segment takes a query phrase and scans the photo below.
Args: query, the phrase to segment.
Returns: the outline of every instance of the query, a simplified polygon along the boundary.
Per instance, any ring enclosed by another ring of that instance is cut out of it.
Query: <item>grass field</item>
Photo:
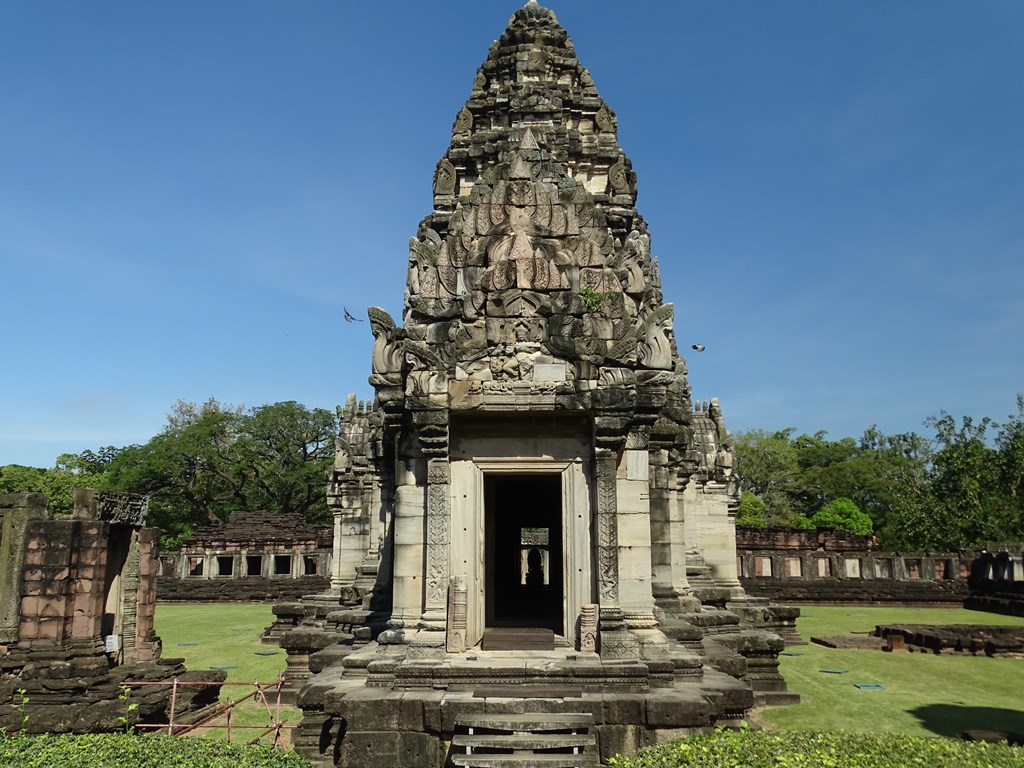
[[[767,728],[807,730],[845,730],[853,732],[895,732],[916,735],[956,735],[968,728],[986,728],[1024,732],[1024,660],[890,653],[866,650],[837,650],[811,644],[786,650],[800,655],[780,657],[780,668],[791,689],[802,695],[801,705],[766,709],[755,714],[755,720]],[[260,645],[259,636],[273,618],[268,604],[158,604],[155,628],[164,641],[164,657],[184,657],[190,670],[229,664],[228,681],[274,681],[285,666],[285,653],[276,647]],[[873,630],[877,623],[949,624],[962,623],[1024,625],[1024,619],[956,609],[849,607],[804,607],[797,626],[803,637],[846,635]],[[242,697],[250,688],[224,687],[221,699]],[[265,722],[265,714],[241,712],[238,722]],[[301,717],[297,709],[284,709],[282,717],[293,724]],[[865,690],[855,688],[855,683],[878,683],[885,689]],[[846,674],[825,674],[821,669],[846,669]],[[276,655],[259,655],[274,650]]]
[[[954,736],[971,727],[1024,732],[1024,660],[965,656],[940,656],[922,653],[892,654],[880,651],[831,649],[813,644],[786,649],[799,655],[780,657],[780,669],[790,688],[803,696],[799,705],[761,710],[754,719],[768,728],[811,730],[845,730],[853,732],[894,732],[924,736]],[[992,624],[1024,626],[1024,619],[959,609],[848,607],[803,607],[797,627],[803,637],[837,636],[873,630],[876,624],[891,623],[940,624]],[[856,689],[856,683],[876,683],[885,686],[881,691]],[[822,674],[821,669],[846,669],[846,674]]]
[[[189,670],[207,669],[216,666],[227,666],[227,681],[249,683],[257,681],[268,683],[275,681],[286,666],[286,655],[281,648],[260,643],[261,633],[274,619],[270,604],[195,604],[159,603],[155,615],[156,633],[162,638],[164,658],[181,657]],[[257,724],[269,722],[267,714],[247,702],[239,707],[232,719],[238,724]],[[253,690],[251,686],[226,686],[222,688],[221,701],[240,699]],[[282,720],[296,725],[302,715],[298,709],[282,708]],[[221,737],[225,733],[216,729],[211,735]],[[257,731],[252,731],[247,737],[253,737]]]

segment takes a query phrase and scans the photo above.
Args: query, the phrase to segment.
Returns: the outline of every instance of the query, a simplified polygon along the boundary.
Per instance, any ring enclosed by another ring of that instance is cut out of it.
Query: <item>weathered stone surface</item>
[[[115,731],[124,728],[125,707],[121,686],[189,678],[179,659],[160,659],[161,644],[152,627],[156,592],[158,530],[140,527],[149,501],[143,497],[78,489],[73,519],[49,520],[45,496],[35,495],[0,495],[0,550],[5,562],[0,607],[5,608],[0,638],[0,730],[14,732],[24,728],[31,733]],[[155,685],[133,691],[134,717],[150,722],[164,722],[170,705],[170,685]],[[183,716],[216,700],[220,686],[183,690],[175,709]],[[223,671],[213,671],[190,678],[218,683],[226,677]]]
[[[586,715],[586,742],[603,754],[740,717],[754,704],[752,686],[774,687],[780,639],[761,630],[783,620],[764,602],[747,602],[737,574],[734,519],[740,493],[733,473],[732,439],[717,400],[694,404],[675,338],[675,306],[665,302],[646,222],[635,208],[637,177],[616,139],[617,123],[552,12],[532,2],[517,10],[478,71],[470,99],[455,119],[450,144],[434,171],[434,209],[422,220],[408,250],[406,295],[401,324],[371,307],[373,405],[356,407],[350,398],[327,495],[336,519],[330,591],[304,600],[305,614],[280,610],[277,625],[297,679],[319,668],[298,699],[309,720],[297,741],[309,755],[351,768],[381,765],[442,766],[444,745],[482,713],[514,717]],[[337,616],[338,608],[366,610],[388,624],[379,634]],[[509,637],[545,638],[544,647],[513,640],[492,651],[481,639],[495,628]]]

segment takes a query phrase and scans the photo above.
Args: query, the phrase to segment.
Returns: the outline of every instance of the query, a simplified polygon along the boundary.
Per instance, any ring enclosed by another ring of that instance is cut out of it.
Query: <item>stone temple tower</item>
[[[737,580],[731,443],[717,401],[695,405],[674,336],[674,305],[665,302],[647,224],[636,208],[637,178],[617,139],[617,116],[604,102],[553,12],[532,2],[517,10],[476,74],[468,101],[455,118],[451,141],[434,172],[433,208],[411,240],[402,322],[371,306],[373,405],[349,403],[328,493],[336,517],[332,591],[278,611],[291,664],[317,672],[298,697],[305,714],[299,747],[324,764],[364,766],[523,765],[528,753],[572,755],[550,765],[596,765],[617,752],[744,715],[755,701],[791,698],[777,672],[778,634],[793,616],[745,595]]]

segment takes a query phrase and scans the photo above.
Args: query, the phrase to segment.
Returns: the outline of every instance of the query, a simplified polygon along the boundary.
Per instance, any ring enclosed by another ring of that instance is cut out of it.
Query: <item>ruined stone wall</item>
[[[1024,616],[1024,545],[1019,544],[1001,544],[982,551],[972,565],[969,579],[970,594],[965,603],[965,607],[1016,616]]]
[[[0,644],[17,641],[18,634],[24,552],[25,528],[32,521],[46,518],[47,501],[45,495],[34,494],[0,494]]]
[[[177,552],[167,553],[161,558],[157,597],[162,601],[221,601],[256,602],[293,599],[325,590],[330,584],[333,532],[329,526],[311,524],[299,515],[283,515],[260,511],[256,512],[236,512],[223,524],[203,527],[185,540]]]
[[[147,498],[126,494],[104,494],[79,488],[75,494],[75,511],[73,519],[49,520],[46,497],[36,494],[1,495],[3,572],[4,637],[0,640],[0,729],[37,733],[110,731],[124,728],[125,705],[120,686],[134,681],[161,682],[170,680],[223,681],[223,671],[187,672],[179,659],[160,659],[160,640],[154,633],[155,584],[158,565],[158,530],[142,527],[148,505]],[[169,686],[148,687],[133,697],[135,716],[149,722],[162,722],[169,708]],[[176,704],[182,714],[216,700],[218,686],[206,689],[190,688]]]
[[[938,553],[897,553],[873,551],[871,538],[832,530],[809,531],[738,528],[737,533],[737,565],[743,587],[750,594],[784,602],[859,602],[913,604],[961,604],[968,594],[968,575],[976,553],[964,552]]]
[[[872,545],[870,536],[862,536],[845,531],[833,530],[802,530],[783,528],[760,529],[743,527],[737,527],[736,532],[737,550],[783,550],[806,551],[818,550],[839,552],[871,550]]]

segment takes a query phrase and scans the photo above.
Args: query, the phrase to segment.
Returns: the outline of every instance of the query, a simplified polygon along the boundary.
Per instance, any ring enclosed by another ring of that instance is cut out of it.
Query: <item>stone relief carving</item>
[[[450,161],[446,158],[442,158],[438,164],[435,172],[434,181],[434,194],[438,196],[449,196],[454,195],[457,177],[456,170]]]
[[[614,454],[602,454],[597,460],[597,483],[598,585],[602,604],[613,605],[618,602],[618,547],[616,514],[617,510],[616,475],[615,458]]]
[[[112,524],[140,527],[144,525],[148,513],[149,499],[148,495],[137,494],[124,492],[94,492],[96,508],[96,520],[106,521]]]
[[[468,586],[464,576],[456,576],[451,580],[449,588],[448,619],[446,642],[446,650],[451,653],[459,653],[465,651],[467,646],[468,598]]]
[[[454,125],[453,134],[456,135],[467,133],[471,130],[473,123],[473,117],[468,107],[464,107],[457,116]]]
[[[608,175],[609,183],[611,188],[614,193],[623,194],[629,191],[628,175],[623,161],[619,160],[609,168]]]
[[[645,321],[641,339],[638,346],[638,363],[645,368],[659,370],[669,370],[673,369],[674,355],[672,339],[672,322],[674,311],[673,304],[665,304],[649,314]]]
[[[371,360],[373,373],[382,375],[397,374],[401,372],[404,356],[404,352],[396,324],[388,312],[382,308],[374,306],[368,309],[368,314],[371,331],[374,336],[374,343]]]
[[[615,271],[624,291],[629,294],[641,295],[647,286],[644,273],[644,266],[650,262],[650,237],[646,234],[642,234],[636,230],[632,230],[610,264]]]
[[[597,652],[598,624],[598,605],[590,603],[581,606],[579,634],[579,650],[582,652]]]

